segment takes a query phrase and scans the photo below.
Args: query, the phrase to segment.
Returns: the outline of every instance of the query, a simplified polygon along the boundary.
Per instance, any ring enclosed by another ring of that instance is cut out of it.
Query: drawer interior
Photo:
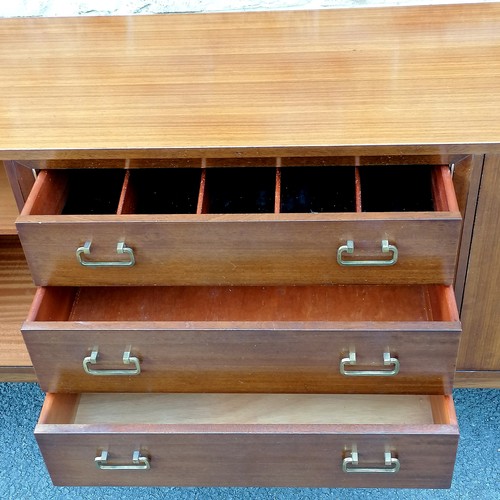
[[[22,215],[157,214],[318,213],[399,212],[458,211],[448,167],[444,165],[411,164],[381,165],[348,161],[343,162],[336,158],[247,158],[243,160],[233,159],[200,159],[169,168],[157,168],[164,165],[160,160],[137,162],[132,165],[140,168],[54,169],[42,171]]]
[[[147,169],[131,171],[124,180],[123,193],[119,208],[117,203],[114,208],[120,213],[155,214],[196,213],[198,200],[201,175],[201,169]]]
[[[89,214],[114,214],[120,198],[121,190],[125,175],[124,171],[109,169],[103,170],[70,170],[65,172],[66,182],[65,190],[68,194],[65,198],[65,202],[62,206],[61,214],[66,215]]]
[[[202,425],[225,424],[282,424],[382,424],[405,425],[457,424],[450,398],[445,396],[412,395],[324,394],[133,394],[121,393],[107,394],[87,393],[79,395],[50,394],[40,418],[40,424],[72,423],[81,425],[90,424],[179,424]]]
[[[307,213],[330,212],[356,212],[355,168],[351,167],[297,167],[295,168],[282,168],[280,174],[280,211],[284,213]]]
[[[418,165],[420,166],[407,166],[403,168],[396,166],[370,167],[361,167],[359,170],[362,210],[366,212],[380,212],[429,211],[434,210],[434,196],[432,190],[432,167]]]
[[[208,169],[203,172],[206,178],[204,189],[200,194],[202,196],[200,209],[201,213],[273,213],[275,209],[275,190],[276,174],[273,168],[218,168]]]
[[[367,285],[331,285],[327,286],[287,286],[265,287],[254,286],[218,287],[147,287],[52,287],[40,288],[27,321],[182,321],[186,322],[199,321],[252,321],[257,323],[267,321],[405,321],[409,322],[442,321],[459,321],[452,287],[441,285],[389,286]]]

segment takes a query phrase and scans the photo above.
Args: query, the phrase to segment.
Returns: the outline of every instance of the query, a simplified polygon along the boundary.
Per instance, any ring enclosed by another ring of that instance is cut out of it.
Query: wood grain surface
[[[500,39],[500,4],[478,4],[308,11],[201,14],[158,16],[34,19],[2,19],[0,23],[0,64],[4,75],[0,83],[0,159],[156,157],[181,156],[188,150],[196,156],[258,155],[301,149],[309,155],[334,150],[338,152],[406,153],[480,153],[500,151],[499,135],[500,95],[499,81]]]
[[[0,161],[0,237],[4,235],[16,235],[17,231],[15,227],[15,221],[19,213],[4,167]]]
[[[458,431],[451,398],[442,396],[431,402],[435,423],[337,424],[256,424],[198,424],[194,423],[158,424],[131,423],[127,424],[86,423],[74,424],[72,418],[79,398],[60,394],[48,394],[41,419],[36,428],[36,436],[53,481],[59,485],[188,485],[257,486],[430,487],[439,488],[450,487],[458,437]],[[395,474],[347,474],[342,472],[342,459],[355,447],[359,453],[361,462],[372,467],[383,465],[383,452],[389,450],[401,461],[401,470]],[[104,450],[108,451],[111,463],[128,463],[133,451],[138,450],[150,459],[151,469],[146,471],[101,471],[96,468],[94,459]],[[300,409],[292,405],[290,412],[307,412],[307,408]],[[397,414],[398,404],[390,405]],[[148,407],[139,404],[139,411]],[[58,413],[53,419],[51,409]],[[245,414],[244,405],[239,405]]]
[[[77,291],[70,314],[62,319],[71,322],[87,321],[116,322],[128,321],[135,322],[162,321],[169,322],[211,322],[219,324],[225,322],[253,322],[257,324],[277,322],[392,322],[459,321],[455,307],[446,305],[441,311],[440,305],[446,295],[454,295],[449,286],[333,286],[249,287],[112,287],[80,287]],[[44,288],[46,297],[63,290],[71,298],[73,290],[65,288]],[[36,321],[48,321],[55,314],[51,311],[36,315]],[[59,311],[64,308],[59,303],[54,304]]]
[[[14,223],[19,212],[4,168],[0,161],[0,381],[13,381],[31,382],[36,379],[31,362],[21,334],[20,327],[25,318],[35,291]]]
[[[470,371],[460,370],[455,373],[454,383],[454,387],[461,388],[499,388],[500,384],[500,370],[482,370],[480,366],[477,370]]]
[[[4,381],[27,380],[35,380],[30,358],[24,344],[20,329],[22,324],[26,317],[35,291],[28,269],[20,243],[17,236],[1,236],[0,241],[0,342],[1,346],[0,353],[0,380]]]
[[[231,424],[236,425],[247,424],[397,424],[434,424],[429,396],[389,395],[271,394],[123,394],[81,394],[73,424],[133,424],[138,422],[148,424],[185,424],[200,425]],[[122,411],[125,406],[128,412]]]
[[[487,156],[483,169],[470,256],[462,308],[462,317],[465,333],[461,339],[457,369],[467,371],[479,369],[498,373],[500,369],[500,309],[498,300],[500,295],[500,192],[500,155]],[[500,382],[497,377],[497,387]]]

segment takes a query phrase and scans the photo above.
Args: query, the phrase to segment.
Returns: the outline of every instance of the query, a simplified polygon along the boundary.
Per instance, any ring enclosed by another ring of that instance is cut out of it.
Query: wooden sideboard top
[[[471,153],[500,152],[500,3],[481,4],[303,11],[108,17],[0,19],[0,159],[21,159],[137,157],[268,155],[291,152],[307,155],[327,154],[412,153]]]

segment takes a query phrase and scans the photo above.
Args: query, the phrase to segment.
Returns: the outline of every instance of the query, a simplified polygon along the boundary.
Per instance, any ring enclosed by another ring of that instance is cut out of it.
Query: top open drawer
[[[331,158],[249,158],[242,160],[235,159],[192,161],[178,168],[98,169],[49,169],[41,172],[17,224],[19,233],[35,283],[39,285],[127,285],[144,284],[173,285],[198,284],[213,285],[369,283],[452,283],[461,222],[448,166],[439,165],[339,165]],[[140,167],[156,167],[163,163],[141,162]]]

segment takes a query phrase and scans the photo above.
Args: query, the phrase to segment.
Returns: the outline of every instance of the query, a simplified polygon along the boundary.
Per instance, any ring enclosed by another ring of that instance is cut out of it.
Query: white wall
[[[141,14],[150,14],[174,12],[197,12],[220,11],[298,9],[361,6],[400,5],[425,4],[452,3],[468,3],[495,0],[82,0],[78,1],[68,0],[0,0],[0,17],[37,16],[112,15]]]

